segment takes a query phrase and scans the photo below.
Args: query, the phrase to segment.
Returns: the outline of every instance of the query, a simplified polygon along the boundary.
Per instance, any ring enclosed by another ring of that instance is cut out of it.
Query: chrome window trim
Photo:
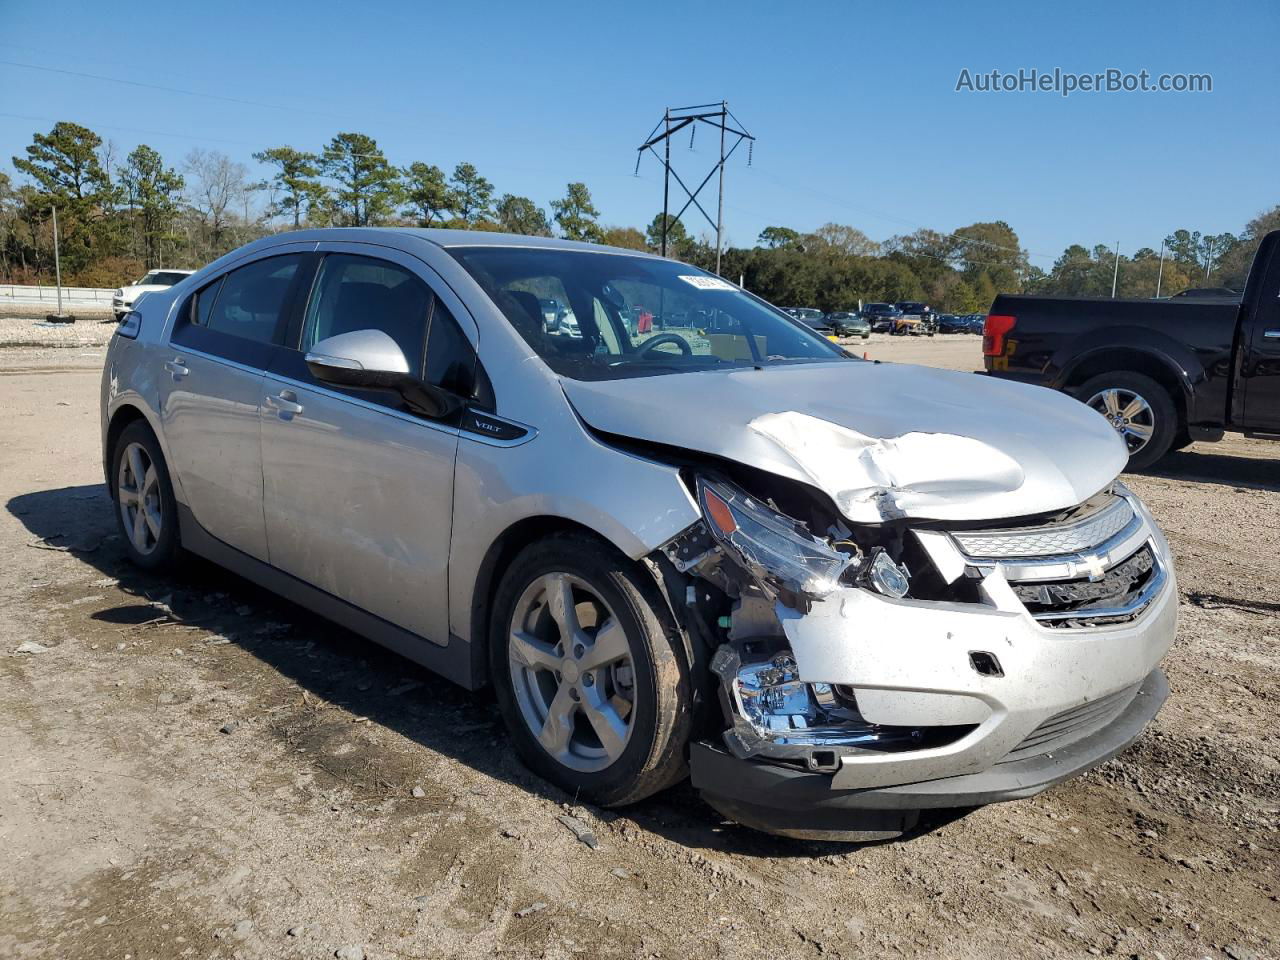
[[[428,419],[410,414],[321,386],[313,382],[304,382],[272,372],[266,372],[265,377],[271,381],[285,384],[355,405],[364,409],[389,416],[404,422],[422,426],[432,430],[457,437],[462,433],[458,428],[438,423]]]
[[[533,440],[538,434],[537,428],[525,423],[484,410],[483,416],[502,421],[527,432],[522,436],[510,439],[502,439],[490,437],[463,430],[400,411],[312,383],[305,382],[189,348],[182,348],[184,353],[226,366],[279,383],[314,392],[327,397],[344,401],[371,411],[388,415],[404,422],[420,425],[439,432],[495,447],[516,447]]]
[[[265,369],[245,364],[183,345],[168,343],[167,347],[177,353],[196,357],[220,364],[257,376],[262,376],[266,374]]]

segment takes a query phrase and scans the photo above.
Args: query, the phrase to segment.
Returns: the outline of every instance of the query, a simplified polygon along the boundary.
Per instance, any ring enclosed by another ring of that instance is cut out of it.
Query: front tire
[[[1148,376],[1130,371],[1113,371],[1090,378],[1077,390],[1077,397],[1104,416],[1125,442],[1129,452],[1128,470],[1142,470],[1154,464],[1169,452],[1180,429],[1176,406],[1165,388]]]
[[[111,495],[116,508],[117,527],[130,560],[140,568],[151,571],[165,569],[177,563],[181,552],[175,500],[167,468],[157,440],[145,421],[137,420],[126,427],[116,441],[112,456]]]
[[[691,678],[680,637],[656,585],[646,572],[612,547],[586,535],[563,534],[534,543],[521,552],[504,575],[496,593],[490,629],[490,665],[497,701],[517,752],[528,767],[569,794],[611,807],[638,801],[682,779],[686,772],[686,747],[693,719]]]

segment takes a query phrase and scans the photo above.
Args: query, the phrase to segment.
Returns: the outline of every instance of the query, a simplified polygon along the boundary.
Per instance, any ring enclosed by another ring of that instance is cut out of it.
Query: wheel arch
[[[159,443],[158,435],[153,424],[139,406],[127,402],[119,405],[110,415],[104,440],[103,453],[103,463],[104,475],[109,493],[114,493],[114,479],[111,460],[118,439],[125,429],[134,422],[140,421],[145,422]]]
[[[1138,373],[1149,377],[1166,390],[1175,406],[1181,430],[1188,421],[1188,408],[1193,389],[1190,381],[1170,358],[1145,350],[1122,347],[1095,350],[1081,356],[1072,367],[1063,372],[1062,389],[1074,396],[1079,387],[1094,376],[1114,371]],[[1078,397],[1082,402],[1088,398]]]
[[[620,546],[598,531],[584,524],[563,516],[549,515],[536,515],[520,519],[503,530],[486,550],[476,574],[470,601],[470,642],[473,650],[472,663],[478,665],[483,675],[476,678],[475,686],[485,686],[490,682],[487,673],[489,636],[491,627],[492,602],[499,582],[518,554],[530,544],[557,534],[579,534],[590,537],[626,555]]]

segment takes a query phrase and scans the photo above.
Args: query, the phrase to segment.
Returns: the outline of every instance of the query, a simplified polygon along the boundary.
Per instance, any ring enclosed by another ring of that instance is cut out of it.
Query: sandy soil
[[[1177,556],[1182,602],[1180,636],[1166,663],[1174,695],[1146,735],[1116,761],[1034,799],[932,819],[899,841],[855,847],[778,840],[723,823],[685,785],[620,813],[580,807],[526,772],[510,754],[493,706],[211,566],[196,562],[172,579],[142,575],[125,564],[103,485],[96,423],[101,350],[0,350],[0,556],[0,956],[89,960],[159,958],[475,957],[929,957],[996,958],[1101,956],[1266,958],[1280,956],[1280,620],[1280,446],[1240,439],[1189,448],[1155,474],[1130,478],[1165,526]],[[873,359],[919,358],[961,370],[978,367],[978,338],[869,342]],[[556,818],[570,812],[594,832],[596,848],[583,843]],[[48,649],[16,653],[28,641]]]

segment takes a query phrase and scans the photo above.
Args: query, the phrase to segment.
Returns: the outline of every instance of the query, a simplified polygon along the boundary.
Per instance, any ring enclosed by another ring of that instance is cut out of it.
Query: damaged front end
[[[704,520],[662,548],[677,569],[715,584],[728,600],[728,613],[716,618],[724,639],[710,660],[710,670],[719,680],[719,698],[726,724],[723,741],[740,758],[761,758],[793,764],[811,771],[834,772],[847,751],[887,752],[914,749],[960,737],[973,725],[935,727],[882,725],[867,720],[859,710],[855,691],[849,685],[802,680],[778,610],[804,614],[835,592],[850,588],[865,589],[895,599],[906,595],[911,584],[908,568],[894,560],[886,546],[867,536],[860,545],[849,527],[832,513],[822,536],[815,536],[806,522],[796,520],[728,480],[699,475],[693,482]],[[811,518],[823,507],[817,498],[808,511]]]
[[[1009,523],[999,529],[916,520],[851,525],[820,492],[804,484],[751,471],[734,477],[708,471],[688,475],[704,519],[661,548],[673,567],[692,581],[686,596],[714,641],[709,661],[723,717],[720,732],[692,749],[693,782],[712,805],[739,822],[784,835],[862,840],[899,834],[925,806],[960,806],[1027,795],[1103,760],[1135,738],[1164,697],[1157,663],[1172,640],[1175,612],[1167,545],[1139,500],[1118,484],[1070,510]],[[1059,764],[1053,751],[1070,745],[1081,756]],[[762,799],[762,784],[781,784],[774,800]]]

